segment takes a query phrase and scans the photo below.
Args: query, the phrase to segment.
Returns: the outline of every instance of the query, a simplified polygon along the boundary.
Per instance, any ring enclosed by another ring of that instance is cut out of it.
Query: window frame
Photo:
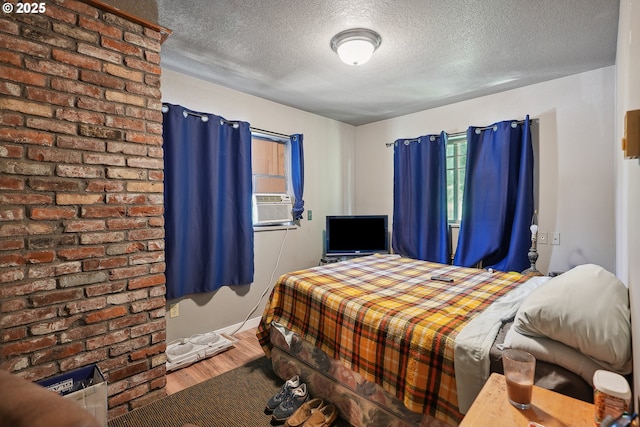
[[[253,163],[252,166],[252,195],[256,193],[255,189],[256,185],[256,176],[267,177],[271,176],[276,177],[284,176],[285,182],[285,192],[282,193],[278,192],[272,192],[275,193],[292,195],[292,187],[290,178],[291,166],[290,140],[284,137],[280,137],[266,134],[251,130],[252,148],[252,164],[254,155],[253,144],[254,139],[273,142],[274,143],[284,145],[284,175],[256,174],[253,171]]]
[[[291,142],[290,138],[284,135],[280,136],[267,133],[251,129],[252,149],[252,205],[255,194],[285,194],[294,199],[291,178],[291,172],[292,168],[291,161]],[[284,168],[285,192],[256,192],[256,176],[283,176],[281,175],[255,174],[253,171],[253,139],[263,140],[284,145]],[[253,224],[254,231],[263,231],[296,228],[296,224],[292,220],[287,222],[257,225]]]
[[[468,142],[466,133],[449,136],[447,139],[447,146],[451,146],[453,150],[453,156],[448,156],[448,149],[446,156],[447,192],[447,212],[449,212],[449,191],[450,183],[448,177],[449,171],[453,171],[452,176],[452,186],[453,196],[452,217],[448,217],[448,223],[459,225],[461,221],[462,209],[462,204],[464,193],[464,181],[462,184],[462,190],[460,190],[460,178],[459,173],[461,170],[466,172],[466,167],[467,145]],[[463,154],[460,153],[460,148],[463,144],[465,148]],[[452,159],[452,168],[448,168],[449,159]],[[464,155],[464,163],[460,164],[459,159]]]

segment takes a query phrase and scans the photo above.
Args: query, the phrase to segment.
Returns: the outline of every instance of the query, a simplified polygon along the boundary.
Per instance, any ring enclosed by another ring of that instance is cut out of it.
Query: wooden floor
[[[256,328],[235,334],[235,338],[239,340],[230,349],[206,359],[184,368],[167,373],[166,393],[169,395],[245,364],[265,355],[258,342],[256,335]]]

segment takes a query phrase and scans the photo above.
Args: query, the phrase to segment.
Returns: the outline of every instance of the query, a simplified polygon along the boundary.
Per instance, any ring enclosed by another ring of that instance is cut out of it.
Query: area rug
[[[264,356],[240,367],[210,379],[113,419],[108,422],[108,427],[180,427],[188,423],[201,427],[249,427],[272,426],[271,416],[264,413],[265,404],[271,396],[279,390],[283,381],[273,373],[270,360]],[[333,427],[349,427],[342,420],[338,420]]]

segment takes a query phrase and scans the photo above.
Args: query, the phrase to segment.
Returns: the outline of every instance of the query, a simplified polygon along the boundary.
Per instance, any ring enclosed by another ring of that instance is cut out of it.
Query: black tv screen
[[[389,253],[388,226],[388,215],[358,215],[356,216],[326,216],[326,254],[336,256],[363,255],[378,253]]]

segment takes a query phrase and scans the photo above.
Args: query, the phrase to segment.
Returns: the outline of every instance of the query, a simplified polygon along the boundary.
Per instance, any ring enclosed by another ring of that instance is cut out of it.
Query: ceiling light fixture
[[[348,65],[360,65],[366,63],[371,57],[373,53],[381,44],[381,38],[379,34],[371,30],[362,28],[356,28],[343,31],[335,35],[331,40],[330,44],[333,51],[337,53],[341,60]]]

